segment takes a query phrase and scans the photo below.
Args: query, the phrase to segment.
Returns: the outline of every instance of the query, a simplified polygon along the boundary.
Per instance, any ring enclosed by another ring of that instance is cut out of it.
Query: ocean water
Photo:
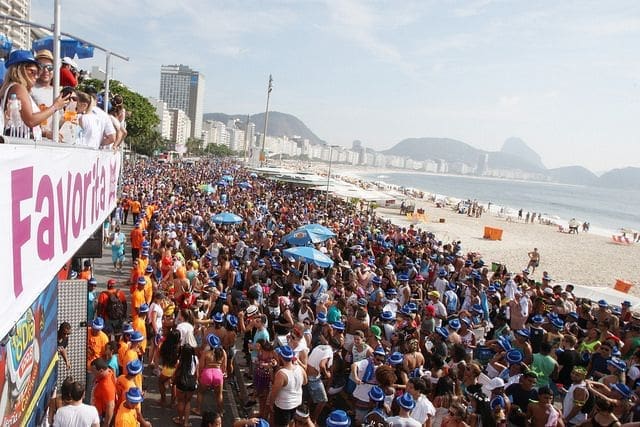
[[[524,217],[527,211],[541,213],[545,216],[558,216],[560,225],[573,217],[582,222],[590,222],[591,230],[606,234],[617,233],[621,227],[640,230],[640,191],[624,190],[594,187],[536,182],[517,181],[419,173],[394,173],[386,172],[383,174],[365,174],[361,178],[371,181],[381,181],[391,184],[419,189],[426,192],[455,197],[461,199],[469,199],[513,209],[517,211],[522,208]]]

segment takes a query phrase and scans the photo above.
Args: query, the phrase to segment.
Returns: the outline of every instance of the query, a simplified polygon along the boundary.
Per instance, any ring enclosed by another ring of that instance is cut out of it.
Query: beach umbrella
[[[94,54],[94,47],[78,41],[74,39],[62,39],[60,42],[60,53],[61,57],[68,57],[72,58],[77,56],[80,59],[92,58]],[[32,49],[35,51],[46,49],[53,52],[53,36],[47,36],[32,42]]]
[[[233,213],[229,212],[223,212],[213,216],[211,219],[214,223],[219,224],[238,224],[243,222],[243,218]]]
[[[234,177],[230,175],[223,175],[222,178],[222,180],[229,182],[233,182],[234,181]]]
[[[316,223],[310,223],[299,228],[309,230],[311,231],[318,235],[325,236],[325,240],[329,238],[336,237],[336,234],[330,229],[320,224]]]
[[[283,241],[292,245],[297,246],[305,246],[311,243],[318,243],[323,242],[330,238],[324,235],[317,233],[312,230],[302,228],[298,228],[283,237]]]
[[[251,189],[253,188],[251,184],[250,183],[245,181],[238,184],[239,187],[243,189]]]
[[[334,263],[332,259],[318,250],[313,247],[303,246],[285,249],[282,254],[286,257],[291,257],[297,260],[310,264],[314,264],[318,266],[323,268],[332,267]]]
[[[200,189],[200,190],[208,193],[211,193],[215,191],[213,186],[210,184],[202,184],[197,187]]]
[[[254,172],[252,172],[249,176],[252,178],[256,178],[259,176]]]

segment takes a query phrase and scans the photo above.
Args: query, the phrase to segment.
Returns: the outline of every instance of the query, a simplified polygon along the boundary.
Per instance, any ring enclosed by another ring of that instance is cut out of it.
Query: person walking
[[[540,262],[540,253],[539,253],[537,248],[534,248],[532,252],[528,252],[529,261],[527,267],[527,271],[528,269],[531,275],[535,272],[535,268],[539,266]]]
[[[288,426],[294,416],[296,408],[302,404],[302,386],[307,384],[307,375],[304,369],[298,364],[293,362],[294,354],[293,350],[287,345],[275,349],[276,350],[281,368],[275,374],[272,388],[269,395],[267,408],[272,411],[272,423],[276,426],[281,427]]]

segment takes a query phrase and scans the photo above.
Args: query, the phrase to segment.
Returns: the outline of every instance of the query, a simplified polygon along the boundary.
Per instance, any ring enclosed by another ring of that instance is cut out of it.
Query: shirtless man
[[[538,391],[538,402],[529,404],[527,408],[527,417],[532,427],[564,427],[564,423],[558,410],[555,409],[553,405],[553,394],[551,390],[548,386],[543,386]]]
[[[528,253],[529,261],[527,267],[531,274],[535,273],[535,268],[539,266],[540,260],[540,253],[539,253],[537,248],[534,248],[534,250]]]

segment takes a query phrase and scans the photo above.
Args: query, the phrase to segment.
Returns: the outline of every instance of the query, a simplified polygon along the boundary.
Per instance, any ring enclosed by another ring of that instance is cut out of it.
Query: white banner
[[[117,183],[120,170],[120,153],[54,146],[0,144],[0,222],[7,230],[0,234],[0,267],[7,282],[0,288],[0,311],[2,318],[0,325],[0,338],[4,337],[24,312],[33,302],[58,272],[113,210],[117,200]]]

